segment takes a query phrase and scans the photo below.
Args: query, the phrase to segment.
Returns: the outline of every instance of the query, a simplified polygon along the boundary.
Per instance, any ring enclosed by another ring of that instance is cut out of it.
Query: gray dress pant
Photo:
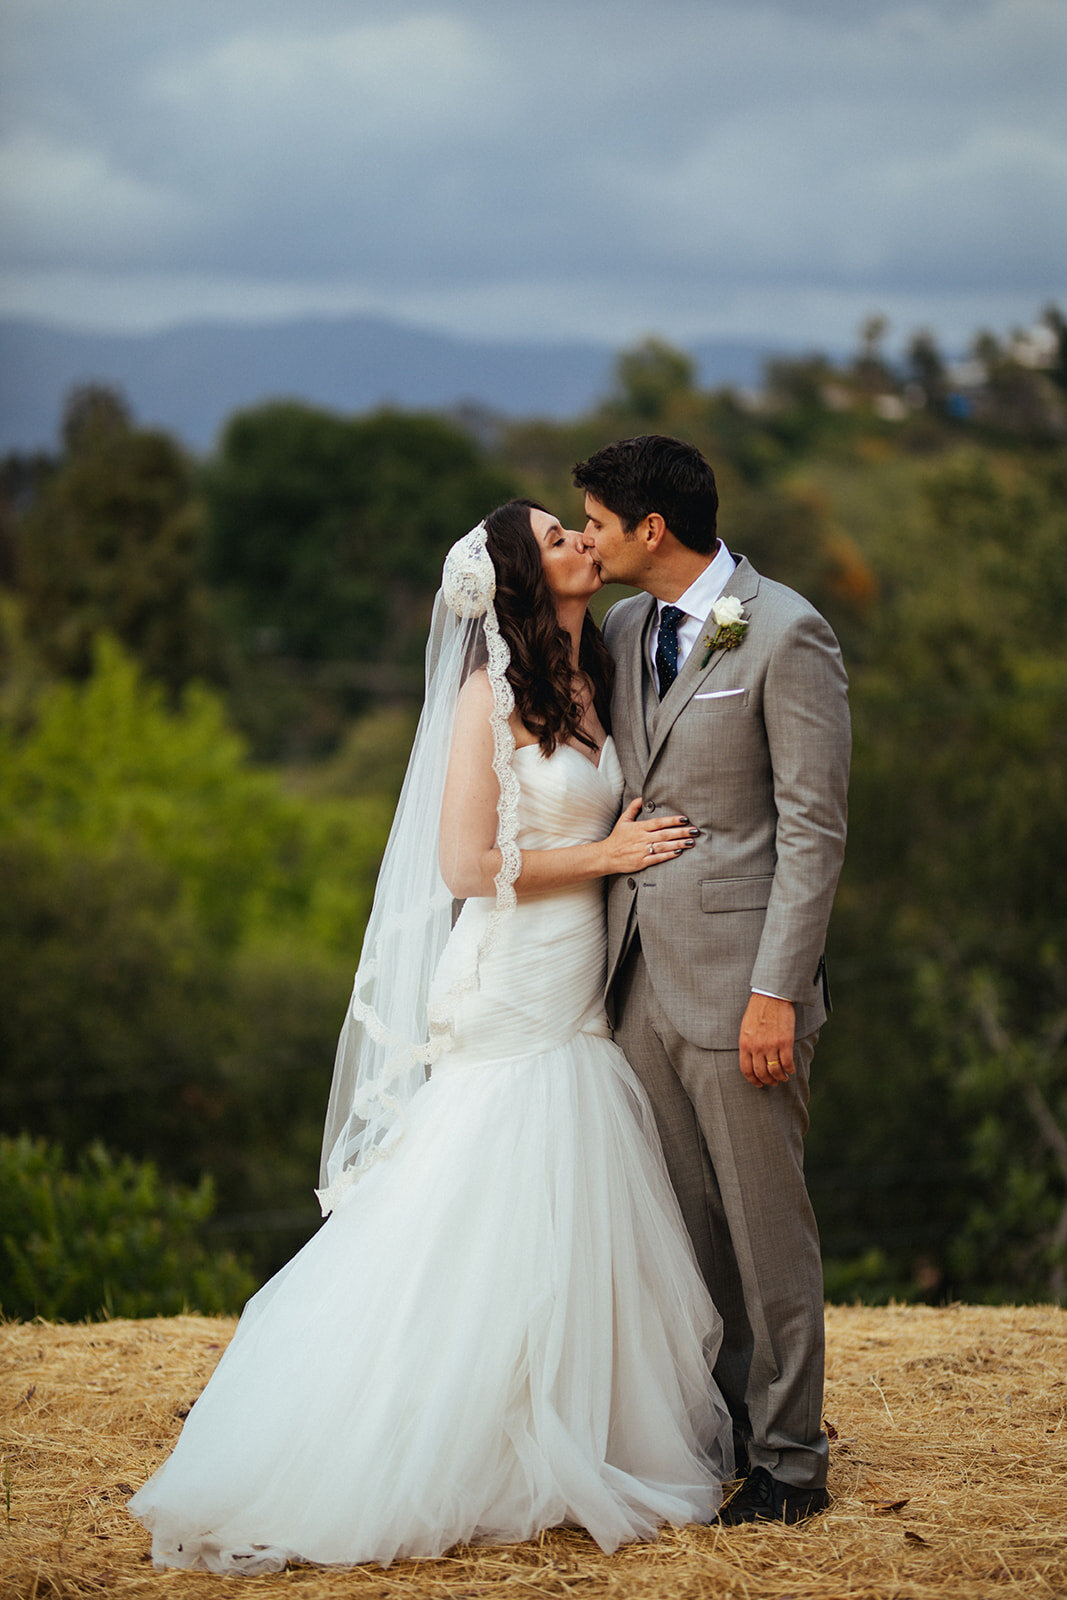
[[[823,1284],[818,1234],[803,1175],[803,1140],[808,1124],[808,1080],[817,1034],[795,1041],[795,1077],[769,1088],[753,1086],[741,1075],[737,1051],[703,1050],[683,1038],[668,1020],[651,986],[639,942],[636,938],[613,988],[615,1036],[650,1098],[671,1177],[704,1279],[724,1321],[724,1341],[714,1373],[754,1466],[763,1466],[780,1481],[802,1487],[824,1485],[829,1447],[821,1426],[824,1361]]]

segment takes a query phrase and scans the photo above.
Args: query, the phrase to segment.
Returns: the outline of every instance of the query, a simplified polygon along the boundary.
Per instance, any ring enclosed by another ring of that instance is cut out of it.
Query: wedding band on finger
[[[779,1067],[781,1064],[778,1058],[772,1059],[768,1057],[766,1063],[768,1067]]]
[[[655,854],[655,845],[650,843],[648,847],[648,852],[647,852],[650,856]]]

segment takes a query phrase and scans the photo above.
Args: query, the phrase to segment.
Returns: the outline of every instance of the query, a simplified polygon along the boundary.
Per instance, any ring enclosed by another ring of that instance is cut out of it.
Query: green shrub
[[[237,1310],[256,1285],[246,1267],[230,1253],[212,1254],[200,1243],[199,1232],[215,1204],[211,1180],[204,1177],[196,1188],[163,1185],[153,1164],[110,1154],[98,1143],[82,1152],[73,1171],[66,1169],[61,1147],[24,1136],[0,1138],[0,1309],[6,1317],[70,1320],[88,1317],[173,1315],[187,1309],[216,1314]]]
[[[96,641],[92,675],[83,683],[55,683],[39,695],[33,727],[23,733],[0,725],[0,835],[64,851],[75,850],[109,859],[135,852],[166,870],[179,884],[181,903],[221,953],[295,935],[343,955],[353,969],[391,816],[389,799],[365,795],[342,801],[302,802],[286,793],[278,774],[250,765],[243,740],[231,730],[222,701],[201,687],[191,687],[176,710],[114,639],[102,634]]]

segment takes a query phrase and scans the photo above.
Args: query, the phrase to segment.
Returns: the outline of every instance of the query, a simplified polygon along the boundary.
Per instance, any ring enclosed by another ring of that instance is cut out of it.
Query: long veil
[[[515,745],[509,722],[515,699],[506,675],[511,656],[499,629],[494,605],[495,573],[481,523],[450,549],[434,606],[426,654],[426,694],[402,790],[383,858],[351,997],[338,1044],[325,1127],[318,1199],[325,1216],[369,1164],[387,1153],[402,1132],[405,1109],[438,1058],[451,1047],[456,1003],[477,981],[477,966],[443,994],[430,988],[453,923],[454,899],[442,875],[438,857],[439,824],[459,693],[473,670],[486,670],[492,690],[493,769],[499,786],[497,842],[502,862],[495,881],[495,904],[477,952],[480,961],[515,905],[514,883],[522,864],[517,844],[518,782],[512,767]]]

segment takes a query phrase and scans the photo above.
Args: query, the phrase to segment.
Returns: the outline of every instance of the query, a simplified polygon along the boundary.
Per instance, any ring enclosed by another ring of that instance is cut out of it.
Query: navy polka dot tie
[[[659,684],[659,696],[661,701],[678,675],[678,625],[686,613],[674,605],[665,605],[660,615],[659,632],[655,661]]]

